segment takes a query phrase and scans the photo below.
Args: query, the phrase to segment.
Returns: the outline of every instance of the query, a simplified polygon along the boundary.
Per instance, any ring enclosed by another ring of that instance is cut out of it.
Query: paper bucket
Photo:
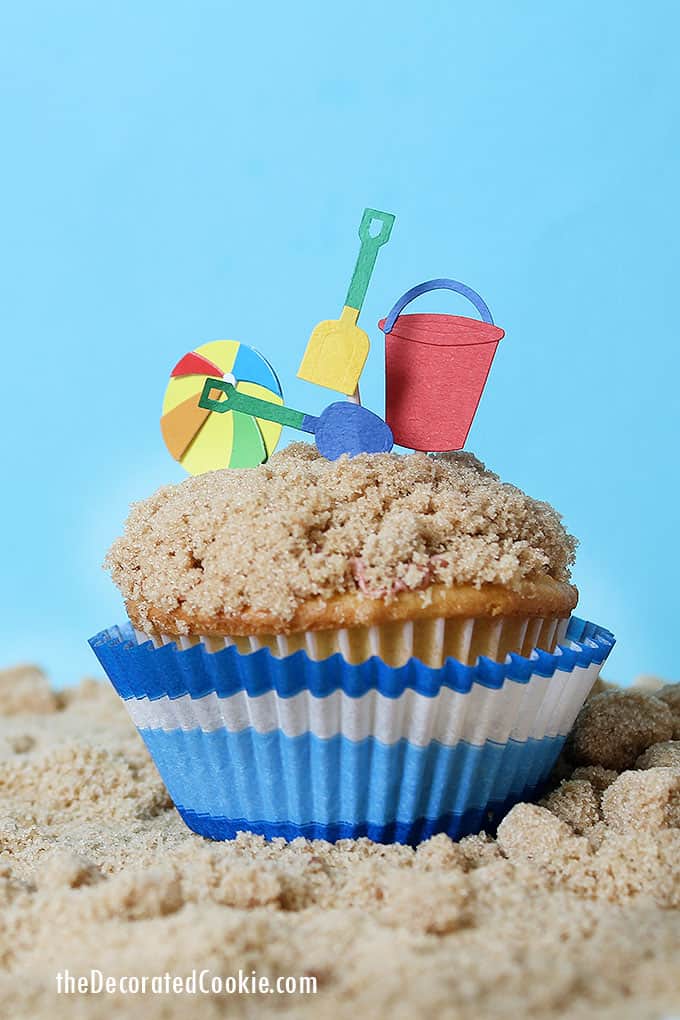
[[[386,337],[386,419],[392,430],[395,443],[408,448],[430,452],[456,450],[463,448],[485,385],[498,343],[505,331],[494,325],[488,306],[478,294],[462,283],[447,279],[434,279],[412,288],[398,300],[386,318],[378,322]],[[401,314],[403,309],[419,295],[435,289],[448,289],[461,294],[471,301],[480,314],[482,321],[462,316],[442,314]]]

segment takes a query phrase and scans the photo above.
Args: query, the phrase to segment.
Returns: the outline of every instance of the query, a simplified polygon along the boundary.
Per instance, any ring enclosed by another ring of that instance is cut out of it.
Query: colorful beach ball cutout
[[[253,467],[266,461],[277,445],[282,426],[240,412],[215,413],[198,406],[205,381],[208,377],[225,379],[233,383],[238,391],[281,405],[283,401],[281,387],[272,367],[262,355],[247,345],[231,340],[218,340],[201,345],[181,358],[173,370],[163,401],[161,429],[166,446],[173,457],[192,475],[222,468],[242,468]]]

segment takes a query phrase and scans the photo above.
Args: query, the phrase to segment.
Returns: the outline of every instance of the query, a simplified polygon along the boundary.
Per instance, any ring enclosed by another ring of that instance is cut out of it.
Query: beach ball
[[[251,347],[233,340],[218,340],[203,344],[183,356],[174,367],[165,393],[162,410],[161,429],[166,446],[173,457],[192,475],[222,468],[242,468],[253,467],[266,461],[276,447],[280,437],[281,425],[236,411],[219,414],[198,406],[205,381],[208,377],[224,379],[232,383],[238,391],[281,405],[283,400],[281,387],[273,368],[263,356]]]

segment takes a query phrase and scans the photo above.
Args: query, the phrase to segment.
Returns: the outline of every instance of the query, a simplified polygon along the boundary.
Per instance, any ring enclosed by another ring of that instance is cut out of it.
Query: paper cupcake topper
[[[215,415],[199,404],[206,377],[216,377],[229,380],[240,394],[268,400],[273,405],[282,404],[282,391],[276,374],[265,358],[251,347],[232,340],[221,340],[204,344],[184,356],[174,368],[164,397],[161,431],[169,452],[191,475],[226,467],[253,467],[266,461],[277,445],[281,431],[281,423],[246,413]]]
[[[457,450],[463,448],[481,397],[499,340],[505,332],[494,324],[488,306],[474,290],[456,281],[442,278],[428,281],[409,290],[397,301],[385,319],[378,324],[386,336],[386,418],[393,432],[395,442],[408,448],[429,452]],[[470,300],[480,314],[481,321],[461,316],[442,314],[402,314],[403,309],[419,295],[438,289],[447,289],[458,293]]]
[[[360,405],[358,383],[369,349],[368,335],[356,325],[380,248],[389,240],[395,215],[367,207],[358,228],[361,246],[340,319],[320,322],[312,333],[298,372],[299,378],[347,394],[350,400],[331,403],[318,417],[284,406],[281,386],[271,364],[253,348],[232,340],[213,341],[188,352],[173,369],[164,399],[160,430],[171,454],[191,474],[227,467],[237,468],[254,467],[266,461],[277,445],[284,425],[313,435],[319,452],[328,459],[389,451],[395,444],[429,453],[463,448],[484,388],[497,345],[505,332],[494,324],[488,306],[476,292],[464,284],[444,278],[427,281],[406,292],[379,324],[386,339],[386,421]],[[443,314],[402,314],[413,299],[434,289],[448,289],[464,296],[474,305],[482,320]]]
[[[391,430],[385,422],[366,408],[352,402],[340,401],[329,405],[318,417],[251,396],[239,391],[232,383],[222,379],[209,378],[205,381],[199,404],[200,409],[219,413],[232,412],[255,416],[256,420],[267,420],[313,434],[319,452],[329,460],[334,460],[344,454],[354,456],[363,453],[387,452],[392,449],[393,441]],[[221,397],[210,397],[213,391],[220,393]]]
[[[355,395],[358,402],[358,385],[369,351],[369,337],[356,323],[365,297],[380,247],[388,242],[395,218],[393,214],[367,208],[364,212],[359,229],[361,247],[342,311],[339,319],[321,321],[313,330],[297,374],[302,379],[350,395]],[[374,223],[379,223],[379,231],[374,235],[370,234]]]

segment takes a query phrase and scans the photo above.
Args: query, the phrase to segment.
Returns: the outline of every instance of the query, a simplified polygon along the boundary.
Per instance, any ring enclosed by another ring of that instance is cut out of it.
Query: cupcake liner
[[[89,642],[136,724],[180,813],[193,830],[216,839],[232,838],[240,829],[271,836],[336,839],[366,835],[378,841],[417,842],[439,831],[456,838],[483,827],[489,831],[517,800],[534,796],[546,779],[575,718],[615,641],[610,632],[572,617],[563,640],[552,653],[535,651],[528,657],[509,654],[503,664],[481,657],[473,667],[449,658],[436,670],[413,657],[401,668],[392,668],[375,656],[353,666],[339,652],[317,663],[303,649],[279,658],[265,648],[242,655],[234,645],[212,651],[206,642],[155,643],[139,638],[130,624],[101,632]]]
[[[323,661],[338,653],[353,666],[376,656],[391,667],[398,668],[414,657],[432,668],[440,668],[449,657],[465,665],[473,665],[481,655],[502,663],[508,653],[528,655],[537,647],[551,653],[564,638],[569,620],[560,617],[503,616],[493,618],[424,618],[419,620],[397,621],[371,626],[296,632],[288,635],[212,636],[177,637],[154,631],[136,633],[140,643],[150,639],[155,646],[177,642],[182,649],[202,644],[211,652],[233,647],[243,655],[252,654],[266,647],[275,658],[285,658],[301,650],[313,661]]]

